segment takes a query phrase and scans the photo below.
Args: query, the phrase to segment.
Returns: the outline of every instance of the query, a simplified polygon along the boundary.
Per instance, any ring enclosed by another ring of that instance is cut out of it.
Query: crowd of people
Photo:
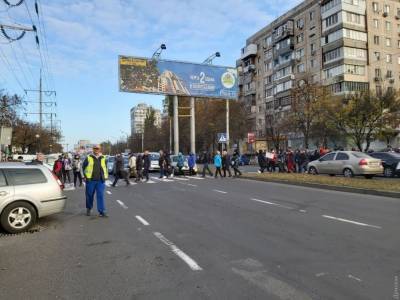
[[[266,170],[269,172],[278,172],[299,173],[303,173],[307,172],[307,166],[310,161],[316,160],[330,151],[329,149],[325,148],[320,148],[313,151],[309,151],[305,149],[299,149],[293,150],[289,147],[286,151],[280,150],[277,152],[272,148],[269,153],[260,149],[257,155],[257,160],[260,168],[258,172],[263,174]]]

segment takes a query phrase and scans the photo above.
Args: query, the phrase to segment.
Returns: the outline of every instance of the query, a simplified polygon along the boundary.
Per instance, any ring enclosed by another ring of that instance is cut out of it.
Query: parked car
[[[308,172],[311,174],[328,174],[332,176],[341,174],[347,177],[352,177],[358,175],[362,175],[367,178],[371,178],[376,175],[384,173],[381,160],[372,157],[362,152],[350,151],[339,151],[337,152],[332,152],[328,153],[317,160],[313,161],[308,164]]]
[[[373,152],[368,154],[370,155],[370,156],[381,160],[384,169],[383,173],[385,177],[394,177],[396,174],[399,178],[400,176],[400,153],[392,152]]]
[[[63,194],[62,190],[63,186],[59,179],[46,167],[38,164],[8,163],[0,163],[0,223],[3,229],[10,233],[19,233],[27,230],[36,222],[38,218],[57,213],[62,212],[64,208],[66,198]]]
[[[115,156],[108,156],[107,161],[107,168],[110,175],[114,174],[113,173],[114,168]]]
[[[171,164],[174,169],[174,174],[178,174],[178,169],[177,165],[178,159],[178,155],[171,155]],[[185,174],[189,174],[188,156],[184,156],[184,165],[182,169],[183,173]],[[194,168],[194,172],[197,173],[197,164],[195,164]]]
[[[159,162],[160,154],[156,152],[151,152],[149,153],[150,157],[150,162],[151,162],[149,171],[155,171],[160,169],[159,164]]]
[[[242,154],[240,157],[240,163],[239,161],[240,166],[249,165],[250,163],[250,159],[248,155]]]

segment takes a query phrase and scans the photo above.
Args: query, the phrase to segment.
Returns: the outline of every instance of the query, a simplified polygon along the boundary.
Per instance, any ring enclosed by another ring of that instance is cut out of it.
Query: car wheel
[[[334,174],[329,174],[329,176],[334,177],[336,175]]]
[[[308,174],[317,175],[318,173],[315,167],[310,167],[308,172],[310,173]]]
[[[387,177],[392,177],[394,176],[394,172],[393,172],[392,168],[387,168],[389,167],[385,168],[384,169],[384,176]]]
[[[350,178],[355,176],[354,175],[354,174],[352,170],[348,168],[347,168],[343,170],[343,173],[344,177]]]
[[[30,204],[26,202],[22,201],[18,201],[10,204],[4,209],[1,215],[0,220],[3,229],[9,233],[13,233],[13,234],[22,232],[27,230],[35,223],[37,218],[37,214],[35,208]]]
[[[363,176],[367,179],[372,179],[374,176],[375,175],[367,174],[369,175],[365,175]]]

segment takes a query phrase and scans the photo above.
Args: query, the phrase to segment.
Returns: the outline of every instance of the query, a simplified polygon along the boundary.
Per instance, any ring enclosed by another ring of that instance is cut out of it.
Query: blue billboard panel
[[[119,79],[120,91],[125,92],[158,94],[214,98],[229,99],[238,99],[238,80],[236,68],[183,62],[167,60],[157,60],[145,58],[125,56],[119,56]]]

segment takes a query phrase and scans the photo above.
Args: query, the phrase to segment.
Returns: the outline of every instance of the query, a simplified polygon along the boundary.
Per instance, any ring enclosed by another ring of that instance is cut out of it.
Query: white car
[[[19,233],[29,229],[35,222],[39,218],[64,211],[66,196],[64,196],[62,190],[63,186],[59,179],[46,167],[39,164],[7,163],[0,163],[0,222],[3,229],[10,233]]]
[[[160,154],[156,152],[151,152],[149,153],[150,159],[150,167],[149,171],[155,171],[160,170],[159,162]]]

